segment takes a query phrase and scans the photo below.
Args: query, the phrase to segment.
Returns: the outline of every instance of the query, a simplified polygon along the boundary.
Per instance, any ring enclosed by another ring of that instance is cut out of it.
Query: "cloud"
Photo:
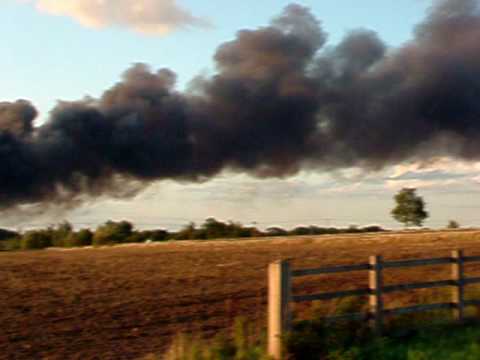
[[[480,181],[480,162],[476,161],[460,161],[456,159],[444,157],[440,157],[427,162],[414,162],[393,166],[390,171],[390,175],[385,177],[385,188],[393,190],[408,187],[428,189],[433,189],[437,191],[447,190],[452,193],[468,189],[472,191],[477,191],[478,184]]]
[[[61,16],[69,16],[84,26],[92,28],[104,28],[114,26],[125,27],[139,33],[151,35],[164,35],[180,28],[191,27],[209,27],[208,21],[194,16],[188,11],[179,6],[175,0],[29,0],[41,11],[54,15]]]
[[[386,183],[386,188],[393,190],[399,190],[403,188],[434,189],[451,188],[453,192],[466,182],[465,181],[453,179],[437,180],[408,179],[410,180],[395,180],[397,181],[387,180]]]
[[[406,177],[411,177],[413,173],[421,176],[425,175],[430,176],[435,173],[442,174],[453,174],[453,176],[458,175],[466,175],[480,172],[480,162],[476,161],[460,161],[457,159],[446,157],[439,157],[429,160],[431,161],[413,162],[399,164],[392,167],[392,171],[389,177],[391,179],[400,179]]]

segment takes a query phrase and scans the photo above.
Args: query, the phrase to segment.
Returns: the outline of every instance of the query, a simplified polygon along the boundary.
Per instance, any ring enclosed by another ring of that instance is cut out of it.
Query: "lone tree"
[[[460,228],[460,223],[455,220],[450,220],[448,223],[447,228],[450,229],[456,229]]]
[[[394,219],[404,224],[406,227],[411,226],[422,226],[423,222],[429,215],[425,210],[425,203],[422,197],[416,195],[416,188],[404,188],[395,195],[394,199],[396,203],[396,207],[391,211],[391,215],[392,215]]]

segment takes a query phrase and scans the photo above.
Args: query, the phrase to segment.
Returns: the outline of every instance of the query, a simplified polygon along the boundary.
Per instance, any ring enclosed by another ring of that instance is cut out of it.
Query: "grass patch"
[[[477,322],[461,325],[452,323],[433,312],[430,317],[424,314],[404,317],[399,321],[388,322],[386,330],[387,336],[377,337],[373,335],[365,322],[349,321],[327,324],[319,318],[313,320],[295,322],[292,332],[285,337],[285,360],[369,360],[373,359],[386,360],[480,360],[480,326]],[[271,359],[266,353],[266,341],[265,332],[260,333],[243,318],[238,318],[231,334],[220,334],[209,340],[203,339],[199,336],[177,335],[172,342],[167,352],[162,355],[148,355],[140,360],[267,360]],[[350,311],[355,306],[353,302],[341,309]]]
[[[426,329],[421,330],[407,338],[401,337],[386,337],[374,340],[365,344],[357,344],[348,348],[340,348],[328,351],[325,358],[329,360],[362,360],[373,359],[396,360],[475,360],[480,359],[480,326],[448,326]]]
[[[321,311],[313,314],[312,320],[294,322],[292,331],[285,337],[285,346],[290,359],[307,360],[364,360],[371,359],[394,360],[413,360],[480,359],[480,326],[478,322],[472,322],[462,325],[452,323],[451,311],[440,310],[423,313],[404,315],[387,318],[384,337],[377,337],[371,331],[366,322],[358,321],[344,321],[328,324],[324,321],[325,313]],[[365,310],[365,302],[361,299],[347,298],[337,303],[337,315],[355,312],[361,312]],[[442,296],[426,297],[426,303],[440,300]],[[478,309],[471,308],[468,315],[478,315]]]
[[[141,360],[267,360],[271,359],[266,354],[266,340],[265,333],[259,334],[254,325],[250,323],[244,318],[237,318],[231,334],[220,334],[209,340],[202,339],[202,336],[192,336],[181,334],[176,336],[166,353],[161,356],[151,354],[146,356]]]
[[[288,360],[369,360],[373,359],[384,360],[476,360],[480,359],[480,325],[447,325],[426,327],[410,333],[406,336],[391,336],[379,338],[375,338],[364,329],[359,331],[351,331],[355,328],[345,324],[331,328],[311,326],[307,327],[303,324],[297,324],[296,330],[287,338]],[[179,335],[175,338],[167,352],[161,356],[153,355],[146,356],[141,360],[266,360],[270,359],[265,352],[265,339],[252,338],[245,330],[246,322],[241,322],[236,325],[236,334],[232,337],[220,335],[211,340],[202,340],[198,337]]]

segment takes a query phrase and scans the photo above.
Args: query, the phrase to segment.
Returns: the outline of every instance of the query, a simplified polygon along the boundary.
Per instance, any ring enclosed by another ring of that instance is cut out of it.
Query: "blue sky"
[[[432,216],[428,226],[442,226],[452,217],[466,225],[480,221],[475,215],[480,167],[476,164],[459,164],[443,158],[427,169],[412,164],[384,170],[380,173],[355,175],[355,171],[331,174],[302,174],[286,180],[255,180],[242,175],[226,174],[205,184],[182,185],[169,182],[156,183],[133,199],[121,201],[103,199],[60,214],[21,218],[17,215],[0,220],[0,226],[28,227],[32,224],[47,224],[65,218],[80,226],[84,224],[93,226],[109,219],[130,219],[146,227],[156,226],[177,227],[189,220],[200,220],[208,216],[226,219],[237,219],[247,223],[258,222],[261,226],[280,225],[287,227],[302,223],[334,224],[343,225],[378,223],[395,226],[388,214],[392,206],[392,195],[403,186],[417,186],[424,195],[431,209]],[[233,39],[238,30],[266,25],[290,1],[248,0],[227,2],[218,0],[181,0],[177,5],[197,18],[205,20],[211,26],[186,26],[161,35],[145,35],[125,25],[94,28],[82,25],[74,16],[56,16],[35,6],[36,0],[0,0],[0,30],[5,36],[0,48],[0,65],[3,71],[0,101],[10,101],[21,98],[31,100],[41,113],[40,120],[45,120],[48,112],[58,100],[76,100],[88,95],[95,97],[119,80],[121,73],[134,62],[144,62],[155,68],[168,67],[178,74],[180,90],[197,74],[214,74],[213,54],[220,43]],[[423,18],[431,2],[426,0],[408,0],[396,1],[374,0],[363,2],[357,0],[315,1],[297,1],[309,7],[321,21],[331,44],[338,42],[346,32],[360,27],[374,30],[391,46],[399,46],[410,38],[415,25]],[[51,8],[55,8],[55,0],[44,0]],[[452,192],[452,184],[463,185]]]
[[[3,0],[0,13],[0,29],[3,34],[10,34],[2,44],[0,66],[4,70],[0,92],[0,100],[11,100],[22,98],[30,99],[44,115],[53,107],[57,99],[70,100],[79,99],[86,95],[96,96],[116,82],[123,71],[132,63],[143,62],[150,64],[153,68],[168,67],[178,73],[180,89],[196,75],[203,72],[211,73],[214,69],[212,57],[218,45],[233,38],[239,29],[254,28],[264,25],[287,5],[290,1],[258,1],[248,0],[231,2],[190,0],[178,3],[199,17],[207,19],[213,24],[210,28],[196,28],[182,29],[163,36],[144,35],[133,32],[127,28],[115,27],[98,30],[84,27],[71,18],[64,16],[53,16],[39,11],[30,3],[23,3],[16,0]],[[389,2],[378,0],[370,0],[367,5],[355,0],[339,0],[335,1],[299,1],[299,3],[309,6],[323,24],[331,43],[336,43],[347,31],[363,26],[378,31],[386,42],[392,45],[398,45],[410,38],[413,26],[421,20],[430,2],[418,0],[407,0],[400,2]]]

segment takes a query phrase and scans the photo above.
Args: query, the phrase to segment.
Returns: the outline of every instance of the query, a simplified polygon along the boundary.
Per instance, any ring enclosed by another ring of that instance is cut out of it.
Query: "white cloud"
[[[180,28],[184,28],[189,26],[202,27],[210,26],[206,20],[196,17],[186,10],[179,6],[176,0],[25,0],[34,3],[38,10],[54,15],[61,16],[69,16],[84,26],[92,28],[104,28],[114,26],[126,27],[138,33],[153,35],[163,35]],[[21,2],[26,2],[23,0],[17,0]]]
[[[451,179],[445,180],[431,180],[413,179],[408,180],[395,180],[397,181],[387,180],[386,183],[386,188],[393,190],[399,190],[403,188],[433,189],[445,188],[452,187],[457,187],[463,184],[465,182],[461,180],[455,180]]]
[[[458,175],[460,174],[465,175],[480,172],[480,162],[459,161],[451,158],[443,157],[434,159],[428,162],[415,162],[397,165],[392,167],[392,171],[390,177],[391,179],[400,178],[409,174],[416,174],[420,176],[423,174],[436,173],[454,174]]]
[[[389,175],[385,179],[385,188],[393,190],[397,190],[403,187],[408,187],[428,189],[438,191],[447,191],[452,193],[462,191],[477,191],[478,184],[480,181],[480,162],[459,161],[451,158],[438,158],[426,163],[410,163],[397,165],[391,168]]]

